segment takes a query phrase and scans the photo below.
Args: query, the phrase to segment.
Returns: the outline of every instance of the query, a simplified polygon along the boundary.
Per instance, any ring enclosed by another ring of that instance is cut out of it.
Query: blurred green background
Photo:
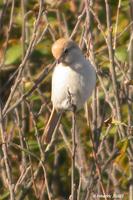
[[[25,63],[15,91],[9,105],[5,111],[3,126],[6,142],[8,142],[7,151],[9,165],[11,169],[12,181],[16,188],[15,195],[16,199],[48,199],[44,174],[43,168],[38,166],[42,155],[39,141],[41,137],[52,107],[50,96],[51,96],[51,70],[30,94],[13,109],[6,113],[14,104],[20,100],[23,95],[30,91],[45,69],[49,70],[54,60],[51,51],[51,45],[57,38],[71,36],[78,19],[80,22],[73,38],[81,47],[85,56],[92,61],[95,59],[96,68],[98,75],[96,89],[92,98],[88,103],[91,108],[89,112],[91,116],[91,120],[95,150],[100,167],[102,168],[109,158],[109,163],[101,174],[104,187],[107,194],[111,194],[115,193],[124,194],[123,200],[128,199],[129,189],[131,177],[130,158],[127,152],[129,144],[132,139],[133,123],[132,119],[133,101],[131,93],[133,85],[133,79],[131,71],[133,60],[132,43],[133,17],[131,1],[125,0],[108,1],[111,12],[112,30],[115,66],[117,82],[117,87],[120,103],[120,108],[122,117],[122,121],[117,120],[114,93],[112,87],[112,83],[108,47],[105,39],[108,35],[105,4],[105,0],[97,0],[91,1],[91,9],[89,27],[87,31],[86,10],[81,19],[79,17],[85,7],[84,1],[76,0],[71,0],[47,1],[42,4],[42,13],[37,25],[37,29],[33,33],[36,20],[38,17],[40,1],[30,0],[32,1],[14,0],[14,6],[12,0],[4,1],[0,0],[0,96],[1,110],[3,110],[11,93],[11,89],[16,81],[17,73],[24,59],[31,41],[35,37],[33,45]],[[68,112],[63,115],[61,129],[66,137],[66,143],[59,130],[57,136],[51,148],[45,156],[46,161],[44,164],[51,193],[54,199],[68,199],[71,192],[71,125],[72,127],[71,113]],[[97,169],[93,152],[94,151],[90,137],[90,129],[87,125],[84,109],[77,113],[78,139],[78,149],[76,175],[76,183],[78,187],[81,176],[87,181],[93,179],[95,174],[97,174]],[[0,199],[9,199],[9,190],[6,173],[2,147],[0,150]],[[99,179],[91,183],[92,190],[88,199],[93,199],[92,195],[98,193],[102,194],[99,184]],[[86,195],[89,186],[83,181],[80,196],[81,200],[87,198]],[[119,125],[123,126],[127,136],[123,138],[119,136]],[[112,106],[110,106],[104,91],[103,84],[106,91],[109,95]],[[118,154],[114,154],[114,158],[110,159],[112,152],[117,150]],[[39,169],[37,174],[34,179],[34,173]],[[23,180],[19,180],[21,176],[25,176]],[[1,148],[3,142],[1,135]],[[31,180],[31,184],[28,188],[28,186]]]

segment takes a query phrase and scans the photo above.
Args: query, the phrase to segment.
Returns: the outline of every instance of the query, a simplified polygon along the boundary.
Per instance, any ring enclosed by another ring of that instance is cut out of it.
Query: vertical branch
[[[7,0],[3,3],[3,7],[2,10],[0,14],[0,32],[2,29],[2,25],[3,27],[4,20],[3,20],[6,13],[6,10],[8,6],[9,0]]]
[[[130,30],[130,34],[131,40],[129,48],[129,80],[132,80],[133,76],[133,1],[131,0],[129,0],[130,6],[130,18],[132,25],[131,23]],[[128,125],[131,126],[133,125],[133,113],[132,102],[130,101],[128,101],[128,108],[129,106],[128,110],[129,114],[128,115]],[[128,93],[129,99],[132,99],[133,97],[133,90],[132,86],[129,85],[128,88]]]
[[[26,33],[26,29],[25,31],[26,26],[26,22],[25,11],[25,1],[23,0],[21,0],[21,5],[22,19],[22,39],[21,37],[22,43],[22,60],[24,57],[26,48],[25,47]]]
[[[86,30],[85,34],[87,49],[89,52],[88,51],[90,58],[90,60],[94,66],[94,53],[93,55],[94,50],[93,46],[93,42],[92,38],[93,38],[91,30],[90,32],[91,26],[90,27],[91,20],[91,15],[89,7],[91,6],[91,1],[85,0],[86,17]],[[97,94],[96,87],[93,94],[93,102],[92,100],[93,110],[92,108],[93,116],[92,114],[93,118],[93,129],[96,136],[97,134],[97,123],[98,125],[97,120],[97,97],[96,92]]]
[[[117,119],[121,122],[122,122],[122,118],[120,108],[120,104],[118,92],[118,88],[117,84],[115,68],[114,58],[114,54],[112,42],[112,27],[111,20],[110,9],[109,5],[108,0],[105,0],[106,12],[106,16],[108,32],[108,45],[109,57],[111,66],[110,66],[112,82],[113,86],[114,96],[115,99]],[[132,157],[132,147],[130,142],[129,141],[129,146],[128,151],[129,161]],[[123,127],[124,126],[119,125],[120,132],[122,137],[125,137],[126,135],[125,131]],[[131,3],[132,5],[132,0],[130,1]],[[131,183],[131,187],[132,189],[132,185]],[[132,195],[132,192],[131,193]]]
[[[71,198],[72,200],[76,200],[76,190],[75,175],[75,166],[76,150],[76,115],[74,110],[73,108],[72,119],[72,167],[71,182]]]
[[[94,63],[94,53],[93,55],[94,50],[93,43],[93,38],[92,40],[93,36],[91,30],[90,32],[91,28],[91,21],[92,15],[91,17],[90,9],[92,2],[91,0],[85,0],[86,17],[86,28],[85,35],[87,46],[87,51],[88,51],[91,63],[94,65],[95,61]],[[92,113],[93,121],[92,119],[93,126],[94,136],[98,137],[97,136],[97,130],[98,126],[96,125],[98,125],[97,120],[98,119],[97,116],[97,91],[96,87],[93,94],[92,105],[92,111],[93,115]]]
[[[36,183],[34,177],[34,173],[32,161],[30,153],[29,155],[28,156],[30,165],[31,167],[31,179],[33,183],[33,187],[35,194],[36,197],[38,197],[38,193]],[[30,150],[29,145],[27,140],[26,142],[26,149],[30,152]]]
[[[131,160],[129,161],[130,171],[130,176],[129,189],[129,200],[133,200],[133,161]]]
[[[92,128],[91,122],[90,121],[89,112],[85,113],[87,114],[86,118],[87,120],[87,124],[90,129],[90,137],[92,145],[93,156],[95,163],[97,171],[99,177],[100,185],[103,195],[105,199],[106,200],[107,200],[106,194],[102,179],[101,169],[98,159],[96,152],[95,145],[93,137]],[[87,108],[87,103],[86,106]],[[88,112],[88,107],[87,110]]]
[[[89,36],[90,44],[89,48],[91,48],[87,50],[89,50],[90,58],[91,61],[97,72],[97,76],[99,80],[100,84],[101,88],[102,87],[105,97],[105,98],[113,112],[115,112],[114,106],[110,97],[110,95],[107,89],[106,88],[106,87],[99,72],[99,70],[95,60],[94,53],[93,40],[92,31],[90,27],[89,29]],[[96,19],[97,25],[97,26],[103,36],[104,39],[107,45],[107,39],[102,27],[102,25],[98,17],[91,7],[90,6],[88,10],[88,2],[89,1],[85,1],[86,3],[85,5],[87,6],[86,10],[85,8],[86,12],[88,12],[87,16],[88,18],[90,14],[88,13],[92,12],[91,13],[94,17],[95,21]],[[87,21],[89,24],[89,20],[91,20],[89,17]]]
[[[79,175],[80,173],[79,182],[79,183],[77,191],[77,200],[80,200],[80,196],[82,185],[82,169],[80,169],[79,173],[80,171]]]
[[[98,118],[97,113],[98,109],[97,104],[98,99],[97,96],[97,89],[96,87],[93,94],[92,103],[92,118],[93,130],[94,134],[95,148],[98,149],[98,145],[99,141],[98,143],[99,138],[98,135],[98,130],[97,132],[98,128]]]
[[[109,0],[105,0],[106,12],[107,27],[108,33],[108,48],[110,64],[110,69],[111,73],[112,83],[114,95],[116,107],[116,114],[117,118],[121,123],[122,119],[120,107],[120,103],[119,99],[118,90],[117,79],[115,70],[114,53],[112,39],[112,29],[111,18],[110,7],[108,1]],[[119,135],[123,137],[125,136],[125,132],[123,126],[120,124],[119,126],[121,135]]]
[[[50,186],[49,188],[47,173],[45,168],[44,163],[41,159],[37,167],[36,166],[36,170],[34,172],[34,176],[33,174],[34,180],[35,180],[39,174],[42,167],[44,176],[46,188],[48,197],[48,200],[53,200],[52,195],[50,191]],[[20,192],[18,196],[17,200],[21,200],[25,199],[25,197],[29,192],[29,191],[31,188],[33,183],[32,179],[29,179],[23,190],[20,190]]]
[[[53,168],[52,181],[51,186],[53,194],[53,196],[60,196],[58,195],[62,192],[62,188],[60,186],[60,181],[58,167],[59,169],[59,153],[56,146],[55,145],[54,154],[54,161]]]
[[[35,135],[38,145],[41,157],[41,160],[39,164],[38,169],[42,167],[43,168],[44,176],[44,177],[46,188],[47,193],[49,200],[51,200],[53,195],[51,194],[50,189],[48,182],[47,174],[45,164],[44,166],[45,155],[42,148],[39,138],[39,133],[37,125],[37,120],[32,110],[32,108],[29,102],[27,100],[26,104],[27,102],[27,105],[29,112],[31,115],[35,130]],[[32,179],[29,183],[29,187],[27,187],[27,191],[28,191],[33,183],[34,183],[34,188],[35,186],[35,177],[36,171],[33,173],[35,174],[31,173],[34,174],[32,176],[34,180],[33,182]],[[43,194],[45,190],[45,188],[42,192],[42,196]]]
[[[91,139],[93,155],[95,162],[96,167],[99,178],[100,187],[102,191],[103,195],[106,198],[104,199],[108,199],[106,197],[105,189],[103,184],[101,172],[101,168],[99,164],[98,159],[96,152],[95,143],[92,131],[92,126],[91,124],[89,115],[88,110],[87,104],[86,103],[87,117],[86,115],[87,119],[87,123],[90,128],[90,139]],[[90,51],[88,47],[88,49],[90,54],[90,59],[94,66],[95,66],[94,55],[93,51],[94,53],[92,42],[93,41],[92,38],[93,38],[92,36],[92,32],[90,30],[90,11],[89,7],[92,2],[87,0],[85,0],[86,17],[86,24],[87,28],[86,33],[86,39],[89,31]],[[93,122],[94,129],[97,130],[97,124],[98,126],[97,118],[98,120],[97,115],[97,97],[96,95],[97,91],[95,90],[93,101],[93,112],[94,116],[92,117],[94,117]]]
[[[0,64],[0,68],[3,67],[5,60],[5,56],[7,48],[10,35],[11,30],[12,28],[13,20],[14,8],[15,4],[15,0],[12,0],[12,4],[11,8],[10,19],[7,33],[5,42],[3,52],[3,56],[2,60]],[[8,0],[7,3],[5,4],[8,4]]]
[[[26,34],[26,23],[25,19],[26,21],[25,14],[25,1],[23,0],[21,0],[21,4],[22,20],[22,39],[21,37],[22,43],[22,59],[23,61],[26,49],[25,44],[26,36],[25,32]],[[24,140],[26,129],[26,122],[27,124],[26,115],[26,105],[24,100],[21,105],[22,113],[22,136],[21,139],[20,137],[22,146],[24,149],[25,144],[24,146]],[[26,167],[26,158],[25,153],[26,152],[22,151],[22,165],[25,169]],[[24,83],[22,80],[22,84],[21,89],[22,95],[24,92]],[[26,72],[25,74],[25,69],[22,73],[22,77],[25,78]]]
[[[33,50],[34,46],[36,45],[37,39],[38,34],[37,33],[39,25],[40,19],[42,15],[43,4],[42,0],[40,2],[38,15],[36,20],[34,24],[33,32],[31,40],[26,52],[26,53],[20,65],[19,66],[19,70],[17,75],[16,80],[11,90],[11,92],[7,100],[2,113],[4,114],[2,115],[4,115],[10,104],[15,92],[17,88],[19,83],[20,83],[20,78],[22,74],[23,70],[24,69],[28,59],[30,55]]]
[[[119,0],[118,5],[116,19],[116,21],[114,35],[114,41],[113,48],[115,51],[116,47],[116,40],[117,36],[118,24],[119,15],[121,3],[121,0]]]
[[[0,103],[0,127],[2,142],[2,149],[4,157],[5,169],[6,169],[8,184],[10,195],[10,200],[15,200],[14,188],[12,180],[12,176],[10,167],[8,159],[8,150],[6,140],[5,130],[4,126],[4,122],[2,116],[2,108]]]
[[[132,38],[133,34],[133,23],[132,23],[133,21],[133,0],[129,0],[130,6],[130,18],[132,25],[131,25],[130,29],[130,33],[131,41],[129,49],[129,80],[132,80],[133,76],[133,36]],[[130,158],[130,163],[129,161],[130,171],[130,177],[129,194],[129,200],[133,200],[133,160],[131,156]],[[133,109],[132,102],[128,100],[128,125],[129,127],[133,126]],[[128,85],[127,87],[128,91],[128,96],[129,98],[127,99],[133,99],[133,86]],[[132,134],[131,131],[127,130],[127,131],[129,135]]]

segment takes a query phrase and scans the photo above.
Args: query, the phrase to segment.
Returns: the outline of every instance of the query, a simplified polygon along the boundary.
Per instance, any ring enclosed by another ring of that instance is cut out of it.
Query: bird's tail
[[[56,126],[58,126],[62,115],[63,114],[58,112],[54,109],[56,108],[53,108],[49,119],[45,128],[44,131],[42,138],[42,144],[46,143],[46,144],[50,143],[50,142],[52,138],[52,136],[55,130],[55,129],[59,128]]]

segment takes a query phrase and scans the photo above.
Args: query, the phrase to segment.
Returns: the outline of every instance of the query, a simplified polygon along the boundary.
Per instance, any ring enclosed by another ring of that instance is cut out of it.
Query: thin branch
[[[130,37],[131,37],[129,49],[129,75],[128,73],[129,77],[129,79],[130,81],[133,77],[133,23],[132,26],[130,28]],[[133,200],[133,160],[131,156],[129,158],[130,175],[129,194],[129,200]],[[133,111],[132,102],[128,101],[128,123],[129,127],[133,126]],[[131,0],[129,0],[130,6],[130,21],[133,22],[133,1]],[[133,99],[133,88],[131,86],[127,86],[128,96],[131,99]],[[129,131],[127,128],[127,132],[129,136],[130,135],[132,134],[132,131]],[[130,141],[129,141],[130,143],[132,142]]]
[[[117,10],[116,21],[115,25],[114,38],[114,42],[113,47],[114,51],[116,48],[116,40],[117,42],[116,38],[117,40],[117,35],[118,25],[119,15],[121,4],[121,0],[119,0]]]
[[[99,178],[101,188],[103,195],[105,199],[106,200],[107,200],[105,189],[103,184],[102,175],[101,169],[98,159],[96,152],[94,140],[93,138],[92,127],[89,115],[88,111],[87,113],[87,117],[86,115],[87,119],[87,124],[90,129],[90,137],[92,145],[93,156],[95,163],[97,171]]]
[[[23,0],[21,0],[21,4],[22,18],[22,44],[21,43],[22,47],[22,59],[23,61],[26,50],[26,46],[25,44],[26,38],[26,18],[24,17],[25,15],[25,1]],[[24,140],[26,131],[27,118],[26,115],[27,111],[26,113],[26,106],[24,100],[21,105],[22,114],[21,119],[22,117],[22,126],[20,134],[22,134],[21,138],[20,136],[21,140],[21,142],[23,149],[25,145],[25,144]],[[26,157],[24,152],[22,152],[22,164],[23,168],[26,168]],[[21,92],[23,95],[24,91],[24,84],[22,81],[21,88]],[[25,77],[26,79],[26,75],[25,70],[23,70],[21,78]]]
[[[72,116],[72,167],[71,182],[71,200],[75,200],[76,198],[76,190],[75,175],[75,167],[76,151],[76,145],[77,147],[76,140],[76,118],[75,114],[76,115],[75,111],[73,111]]]
[[[78,28],[83,16],[84,16],[85,12],[85,7],[82,12],[78,17],[77,23],[76,24],[74,28],[72,33],[71,34],[70,38],[73,39],[73,38],[77,32]]]
[[[118,90],[118,86],[116,74],[115,69],[114,55],[112,39],[112,29],[111,18],[110,7],[108,1],[109,0],[105,0],[106,12],[107,27],[108,33],[108,48],[110,63],[110,67],[112,82],[113,89],[115,101],[116,107],[116,114],[117,118],[121,123],[122,121],[122,117],[121,115],[120,104]],[[122,126],[120,124],[119,126],[121,135],[119,135],[123,137],[125,136],[125,132]]]
[[[5,166],[7,175],[8,183],[8,185],[10,193],[10,200],[15,200],[14,187],[12,179],[12,174],[11,169],[9,164],[8,155],[8,149],[6,141],[6,134],[5,136],[6,132],[4,126],[4,122],[2,116],[2,108],[0,103],[0,127],[2,142],[2,149],[4,157]]]
[[[44,69],[39,77],[35,82],[32,88],[27,92],[21,96],[19,100],[6,110],[5,114],[3,114],[3,118],[5,118],[8,113],[9,113],[14,109],[25,99],[32,94],[34,90],[36,90],[38,85],[45,79],[43,78],[46,78],[48,74],[53,68],[55,64],[55,61],[49,68],[49,66],[44,68]]]
[[[32,37],[29,45],[27,49],[27,51],[22,62],[19,66],[19,69],[18,74],[16,78],[15,82],[11,90],[11,92],[6,103],[4,107],[2,115],[3,113],[3,116],[6,112],[10,104],[15,92],[17,88],[19,83],[20,83],[20,78],[22,74],[23,70],[25,67],[27,61],[30,55],[33,50],[34,47],[36,43],[37,36],[38,36],[37,34],[39,23],[42,13],[42,1],[40,1],[40,4],[39,11],[37,19],[34,24],[34,27]]]
[[[11,8],[10,19],[7,33],[5,42],[3,50],[3,56],[2,60],[0,64],[0,68],[2,68],[4,64],[5,60],[5,56],[7,48],[10,35],[11,29],[12,29],[13,19],[14,10],[15,4],[15,0],[12,0],[12,4]],[[7,3],[8,5],[8,0]]]

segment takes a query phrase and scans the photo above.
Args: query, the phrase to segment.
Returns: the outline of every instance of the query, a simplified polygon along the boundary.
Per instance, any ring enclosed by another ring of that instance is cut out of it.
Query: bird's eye
[[[66,49],[68,48],[64,49],[64,54],[67,54],[68,53],[68,49]]]

